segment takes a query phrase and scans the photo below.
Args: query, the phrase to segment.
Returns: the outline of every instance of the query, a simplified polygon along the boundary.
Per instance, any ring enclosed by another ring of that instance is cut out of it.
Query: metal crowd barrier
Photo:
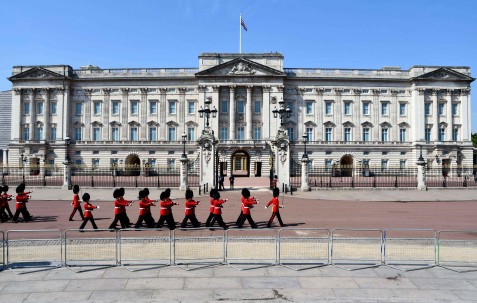
[[[131,266],[153,266],[149,268],[157,268],[171,265],[171,250],[172,244],[171,233],[169,230],[155,229],[121,229],[118,233],[118,264],[131,271],[144,270],[142,269],[131,270]]]
[[[435,230],[431,229],[384,229],[384,264],[395,269],[406,271],[428,268],[432,267],[436,265],[437,239],[437,234]]]
[[[277,230],[273,229],[228,229],[226,232],[226,264],[227,264],[239,270],[242,270],[275,265],[278,263],[277,246],[278,241],[277,234],[278,236]],[[254,266],[255,267],[240,268],[237,266],[240,265]]]
[[[62,240],[61,231],[57,229],[47,229],[45,230],[13,230],[7,231],[6,244],[6,266],[13,271],[18,268],[54,268],[61,267],[62,263]]]
[[[64,231],[64,262],[65,266],[73,270],[74,267],[110,267],[118,265],[118,231],[110,229],[86,229],[82,230],[76,229],[72,229]],[[85,270],[75,271],[80,272]]]
[[[174,264],[186,270],[190,270],[224,264],[225,260],[225,231],[221,228],[186,228],[184,229],[177,229],[173,231],[173,254]]]
[[[383,231],[376,229],[333,229],[331,233],[331,240],[330,264],[347,270],[353,270],[376,267],[380,266],[382,263],[383,239]],[[344,267],[345,265],[351,267]]]
[[[3,231],[0,231],[1,235],[1,241],[0,245],[1,249],[1,257],[0,262],[1,268],[0,266],[0,271],[4,269],[5,265],[5,247],[6,243],[5,239],[5,235]]]
[[[306,228],[287,228],[278,230],[278,255],[279,265],[295,270],[301,270],[328,265],[329,263],[329,247],[330,232],[328,229]]]
[[[457,272],[462,272],[477,271],[477,231],[449,230],[438,231],[438,256],[437,261],[439,266]],[[460,269],[464,267],[464,270]]]

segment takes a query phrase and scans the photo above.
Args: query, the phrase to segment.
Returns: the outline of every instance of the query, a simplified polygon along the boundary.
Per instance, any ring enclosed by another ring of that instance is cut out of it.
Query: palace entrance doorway
[[[238,177],[243,176],[249,177],[250,175],[250,157],[248,153],[242,150],[233,153],[231,158],[232,162],[231,172],[233,175]]]
[[[352,176],[353,168],[353,157],[350,155],[344,155],[340,160],[340,168],[341,176],[346,177],[350,177]]]
[[[136,154],[131,154],[126,157],[125,164],[125,174],[129,176],[138,176],[140,175],[141,167],[141,162],[139,156]]]

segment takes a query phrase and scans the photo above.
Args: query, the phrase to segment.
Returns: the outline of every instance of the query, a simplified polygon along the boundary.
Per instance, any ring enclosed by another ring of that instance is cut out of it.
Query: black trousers
[[[154,228],[155,224],[155,221],[151,214],[152,213],[147,213],[147,214],[139,216],[137,221],[135,225],[135,228],[140,228],[142,225],[143,220],[145,222],[147,227],[150,228]]]
[[[13,216],[12,212],[7,202],[4,209],[4,211],[5,211],[7,212],[10,218],[14,217]]]
[[[187,221],[191,220],[190,221],[193,227],[199,227],[200,224],[199,223],[197,219],[195,214],[190,214],[192,215],[185,215],[185,216],[181,224],[181,228],[185,228],[187,225]]]
[[[13,221],[17,221],[19,217],[20,213],[21,213],[23,217],[25,222],[30,221],[32,219],[30,214],[27,209],[28,208],[24,208],[20,209],[16,209],[16,211],[12,219]]]
[[[77,210],[78,210],[78,211],[80,215],[82,220],[84,220],[84,217],[83,212],[81,207],[77,207],[79,208],[74,208],[71,214],[70,215],[69,220],[72,221],[73,219],[73,217]]]
[[[162,227],[165,221],[167,224],[169,229],[171,230],[175,229],[175,222],[172,216],[172,214],[168,214],[170,215],[161,215],[156,225],[156,228],[162,228]]]
[[[94,229],[98,229],[98,228],[94,220],[94,218],[84,218],[84,219],[79,229],[84,229],[84,228],[88,221],[90,221],[91,222]]]
[[[109,229],[115,229],[118,221],[120,222],[122,228],[126,228],[129,226],[126,221],[126,217],[125,213],[121,214],[115,214],[115,217],[113,221],[109,227]]]
[[[224,222],[221,214],[214,214],[214,216],[213,221],[215,221],[211,223],[210,227],[212,227],[213,226],[216,221],[220,227],[221,226],[224,230],[228,228],[226,224]]]
[[[284,225],[280,215],[279,211],[275,212],[272,212],[272,214],[268,222],[267,227],[271,227],[271,225],[275,217],[276,216],[278,220],[281,227],[285,226]]]
[[[5,222],[6,221],[10,218],[5,209],[5,207],[1,207],[3,208],[0,208],[0,218],[1,222]]]
[[[251,216],[251,214],[246,214],[248,215],[243,214],[243,216],[241,220],[238,225],[239,228],[242,228],[243,225],[246,219],[247,219],[249,223],[252,228],[257,228],[257,226],[253,220]]]
[[[243,216],[244,216],[242,211],[241,211],[239,216],[238,217],[236,221],[236,225],[239,225],[243,218]]]
[[[212,212],[210,212],[205,224],[207,228],[208,227],[211,226],[211,222],[213,221],[214,215]]]

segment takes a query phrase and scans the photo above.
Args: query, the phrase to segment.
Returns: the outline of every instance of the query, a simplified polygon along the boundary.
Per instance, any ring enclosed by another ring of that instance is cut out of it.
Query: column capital
[[[213,87],[212,85],[213,92],[216,93],[218,92],[220,87],[216,85],[214,85]]]
[[[122,94],[124,95],[128,95],[130,90],[129,88],[121,88]]]
[[[89,88],[84,88],[86,89],[83,89],[85,93],[89,96],[91,96],[93,90]]]
[[[13,90],[16,96],[17,95],[21,95],[22,93],[22,89],[20,88],[14,88]]]
[[[438,89],[431,89],[431,95],[433,96],[437,96],[439,91]]]
[[[159,90],[160,94],[165,95],[167,93],[167,89],[165,88],[161,88],[163,87],[159,88]]]
[[[284,86],[277,86],[277,88],[278,92],[283,93],[284,89]]]
[[[465,96],[469,95],[471,90],[470,88],[463,88],[465,89],[461,89],[460,94],[460,95]]]
[[[236,85],[230,85],[229,87],[230,93],[235,93]]]
[[[262,89],[263,93],[270,93],[271,89],[271,87],[269,86],[262,86]]]
[[[335,88],[333,89],[335,94],[337,95],[341,95],[343,91],[343,89],[341,88]]]
[[[46,95],[50,95],[49,94],[51,90],[50,88],[40,88],[39,91],[44,94]]]
[[[361,89],[353,89],[354,94],[357,95],[361,95],[362,91]]]
[[[103,90],[103,94],[106,95],[110,95],[111,92],[111,88],[104,88]]]
[[[324,93],[324,88],[322,87],[316,87],[315,90],[316,94],[321,95]]]
[[[204,85],[199,85],[198,87],[198,91],[201,93],[203,93],[207,91],[207,87]]]
[[[253,88],[253,85],[248,85],[246,86],[247,92],[247,93],[251,93]]]
[[[423,88],[419,88],[415,89],[418,93],[420,95],[424,95],[425,93],[425,89]]]
[[[390,92],[392,96],[397,96],[397,95],[399,91],[395,89],[391,89]]]
[[[374,95],[379,95],[380,94],[380,90],[378,89],[372,89],[373,96]]]
[[[182,95],[186,93],[187,89],[186,87],[180,87],[178,88],[179,94],[181,94]]]
[[[146,88],[140,88],[140,91],[142,95],[147,95],[148,93],[148,89]]]
[[[306,90],[305,88],[301,87],[300,87],[296,89],[297,93],[302,96],[302,94],[303,96]]]

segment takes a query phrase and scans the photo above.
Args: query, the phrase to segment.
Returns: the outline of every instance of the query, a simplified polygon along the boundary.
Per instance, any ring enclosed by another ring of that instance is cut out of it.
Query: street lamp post
[[[182,158],[187,158],[187,156],[185,150],[185,146],[187,138],[187,137],[186,133],[183,133],[182,135],[182,139],[183,149]]]
[[[66,145],[65,152],[65,160],[63,161],[64,167],[64,176],[63,189],[71,189],[71,168],[70,166],[71,162],[69,154],[69,146],[71,142],[70,136],[66,136],[64,140]]]
[[[287,106],[285,109],[285,102],[282,100],[277,103],[279,103],[279,107],[277,110],[276,106],[274,110],[272,110],[273,116],[275,118],[280,117],[280,127],[282,127],[284,123],[284,121],[283,121],[286,115],[286,118],[290,118],[292,110]]]
[[[22,183],[25,183],[25,179],[24,168],[26,160],[26,158],[24,154],[22,152],[21,156],[21,160],[22,176]]]
[[[417,180],[418,185],[417,188],[419,190],[427,190],[426,180],[425,169],[426,162],[422,155],[422,145],[419,145],[420,151],[420,155],[416,163],[418,167]]]
[[[308,137],[306,133],[304,133],[302,137],[303,138],[304,148],[304,153],[302,157],[303,158],[308,158],[307,152],[306,145],[308,141]]]
[[[204,102],[205,109],[201,107],[198,111],[201,119],[202,118],[203,118],[205,114],[206,122],[206,129],[209,129],[209,119],[211,114],[212,114],[212,118],[215,118],[217,114],[217,110],[215,106],[211,110],[210,108],[211,102],[212,104],[212,100],[209,96]]]

